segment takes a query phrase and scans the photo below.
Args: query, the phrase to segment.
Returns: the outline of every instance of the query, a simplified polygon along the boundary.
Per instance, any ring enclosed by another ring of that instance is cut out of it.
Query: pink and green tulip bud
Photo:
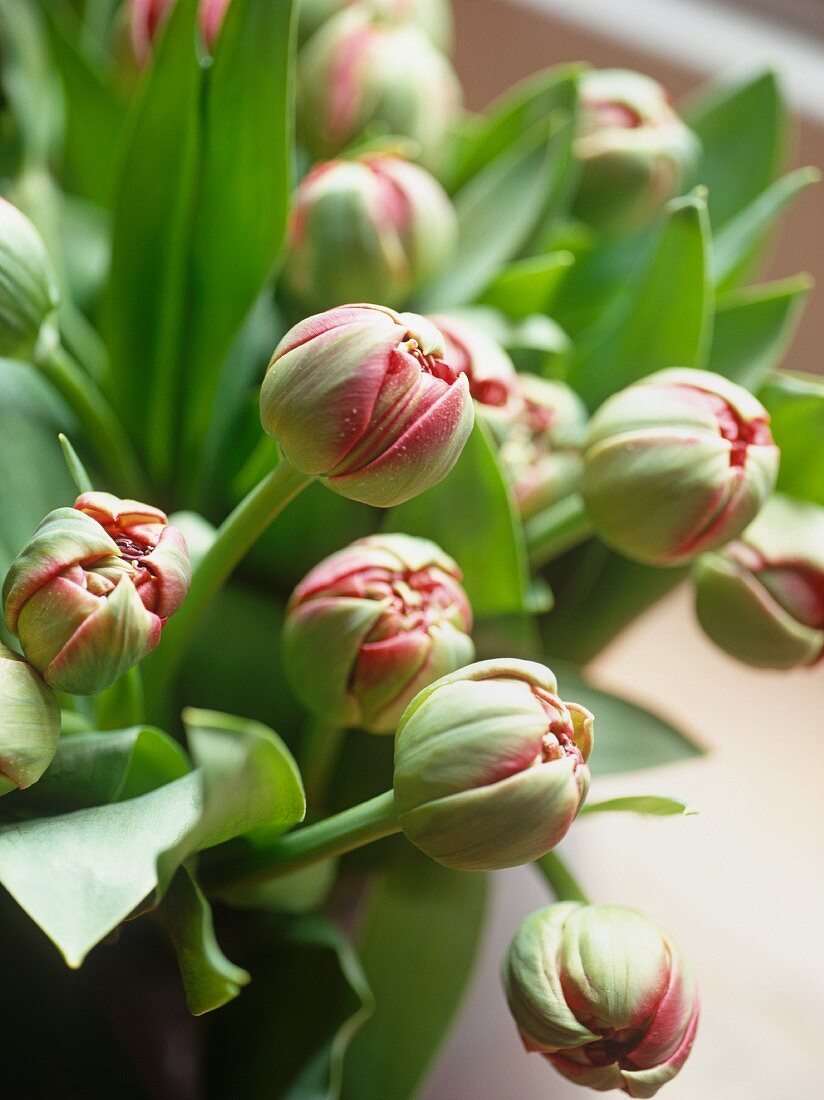
[[[584,221],[601,228],[630,230],[647,224],[659,213],[665,203],[680,193],[698,158],[699,141],[678,116],[665,89],[654,80],[640,73],[622,70],[603,70],[584,73],[580,87],[582,114],[581,132],[575,143],[575,152],[581,166],[580,186],[575,201],[574,212]]]
[[[10,568],[3,592],[6,625],[19,639],[27,660],[41,673],[48,684],[58,690],[82,695],[95,694],[105,689],[157,646],[164,623],[183,603],[190,581],[190,566],[184,538],[157,508],[93,491],[80,496],[73,507],[57,509],[47,516]]]
[[[570,1080],[599,1091],[621,1090],[636,1098],[649,1098],[678,1074],[691,1050],[699,1018],[699,996],[686,961],[668,935],[639,911],[619,906],[562,902],[534,912],[523,922],[510,945],[503,967],[503,979],[509,1005],[527,1050],[541,1052],[556,1069]]]
[[[55,756],[60,730],[60,711],[55,695],[32,666],[12,650],[0,643],[0,796],[16,789],[25,789],[38,781]]]
[[[630,559],[656,565],[677,565],[689,562],[703,552],[723,545],[746,529],[775,487],[780,454],[771,437],[768,412],[751,393],[718,375],[699,370],[669,369],[655,373],[606,400],[591,421],[585,449],[582,489],[588,512],[599,538]]]
[[[130,23],[132,50],[139,65],[145,65],[150,58],[154,44],[177,0],[131,0]],[[204,43],[209,51],[213,48],[219,34],[230,0],[201,0],[199,10],[199,21]]]
[[[402,716],[396,735],[394,789],[400,822],[407,838],[427,855],[446,867],[468,870],[489,870],[521,865],[539,858],[560,842],[575,819],[589,788],[588,758],[592,747],[593,717],[583,707],[560,701],[555,675],[545,666],[526,661],[506,659],[476,663],[445,677],[419,693]]]
[[[440,314],[428,317],[443,335],[446,359],[457,373],[467,376],[471,393],[478,409],[493,426],[510,420],[521,411],[522,402],[520,380],[511,359],[504,349],[480,327],[453,315]]]
[[[583,402],[571,388],[562,382],[548,380],[532,375],[522,374],[519,379],[523,407],[504,429],[499,455],[511,480],[518,508],[523,518],[529,518],[577,490],[583,473],[581,450],[586,433],[587,413]]]
[[[771,498],[745,532],[721,551],[701,556],[694,566],[696,613],[703,629],[713,642],[738,660],[760,668],[786,669],[812,665],[824,658],[824,509],[817,505],[777,495]]]
[[[337,494],[380,507],[390,507],[408,500],[441,480],[454,466],[473,427],[473,408],[467,381],[445,362],[441,335],[430,322],[412,313],[399,314],[385,307],[365,304],[340,307],[304,320],[288,332],[275,351],[261,388],[261,419],[264,430],[278,441],[287,460],[303,474],[317,477]]]
[[[56,275],[42,238],[29,219],[12,204],[0,197],[0,356],[15,359],[27,359],[32,355],[44,326],[53,315],[59,303],[59,295]]]
[[[448,59],[437,50],[423,30],[411,23],[398,24],[369,10],[368,6],[355,5],[329,20],[306,45],[300,56],[298,88],[298,113],[299,135],[317,159],[328,159],[365,136],[383,134],[412,139],[420,151],[419,161],[432,168],[440,162],[449,133],[460,106],[460,87]]]
[[[367,7],[387,21],[399,23],[407,22],[415,24],[424,30],[439,49],[447,53],[452,45],[453,25],[451,9],[449,0],[302,0],[300,7],[299,40],[302,45],[326,22],[341,11],[352,6]]]
[[[295,691],[308,708],[322,718],[337,725],[358,726],[375,733],[392,733],[408,703],[423,687],[474,659],[474,646],[469,636],[473,618],[457,564],[430,541],[403,535],[377,535],[360,540],[320,563],[298,586],[289,603],[283,638],[285,664]]]
[[[283,276],[287,290],[303,305],[314,310],[356,301],[382,300],[393,306],[401,306],[414,290],[437,274],[453,253],[457,237],[457,220],[453,206],[442,187],[426,170],[395,155],[376,154],[350,160],[328,162],[315,167],[298,187],[292,212],[289,249]]]

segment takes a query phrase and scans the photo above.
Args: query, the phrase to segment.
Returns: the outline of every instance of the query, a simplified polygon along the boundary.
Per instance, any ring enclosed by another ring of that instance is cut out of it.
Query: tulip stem
[[[59,343],[49,344],[35,352],[35,366],[52,385],[75,415],[89,443],[94,449],[102,468],[109,473],[120,492],[143,496],[145,487],[144,474],[131,443],[116,414],[94,381]]]
[[[94,698],[95,728],[101,731],[121,729],[141,724],[144,720],[143,711],[143,689],[141,671],[136,665],[118,679],[115,683]]]
[[[340,757],[346,734],[346,730],[318,720],[313,720],[307,726],[304,733],[300,760],[303,783],[309,812],[315,814],[323,810],[326,802],[331,778]]]
[[[530,564],[533,569],[538,569],[590,538],[593,533],[593,527],[580,494],[572,494],[531,518],[525,523],[525,534]]]
[[[233,888],[260,885],[323,860],[338,857],[373,842],[401,831],[392,790],[326,819],[287,834],[268,846],[244,851],[229,859],[205,866],[200,877],[207,890],[222,893]]]
[[[210,602],[249,550],[282,510],[311,482],[312,478],[299,472],[282,458],[276,468],[268,473],[229,515],[217,531],[214,541],[194,571],[189,592],[181,608],[165,627],[160,646],[146,664],[151,670],[150,690],[154,700],[161,701],[166,698],[174,676],[185,654],[203,614]]]
[[[589,899],[567,865],[555,851],[551,851],[535,861],[535,865],[544,877],[558,901],[574,901],[589,903]]]

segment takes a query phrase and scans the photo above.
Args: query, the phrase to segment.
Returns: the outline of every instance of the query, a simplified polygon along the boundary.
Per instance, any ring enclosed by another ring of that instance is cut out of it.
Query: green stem
[[[144,493],[144,476],[131,444],[117,416],[93,380],[59,343],[49,344],[36,351],[35,365],[41,373],[53,386],[76,416],[89,443],[94,449],[103,469],[110,472],[113,480],[122,492],[139,496]]]
[[[535,862],[535,866],[543,875],[558,901],[576,901],[588,903],[589,899],[567,865],[555,851],[551,851]]]
[[[190,590],[181,608],[165,627],[160,647],[149,659],[151,670],[150,689],[154,700],[164,699],[204,612],[213,598],[252,546],[278,515],[312,480],[283,460],[242,500],[217,531],[215,540],[194,571]]]
[[[309,813],[316,813],[323,810],[327,799],[331,777],[340,758],[347,730],[318,720],[313,720],[308,724],[304,734],[300,759],[301,770]]]
[[[267,847],[243,852],[224,864],[204,867],[201,878],[207,889],[220,892],[233,888],[259,885],[323,860],[341,856],[365,845],[401,831],[392,790],[324,820],[287,834]]]
[[[95,726],[100,731],[126,728],[141,724],[144,720],[144,699],[141,673],[139,667],[133,667],[116,681],[113,685],[94,698]]]
[[[593,533],[593,527],[585,508],[582,496],[573,493],[527,521],[525,525],[525,533],[530,564],[533,569],[538,569],[591,537]]]

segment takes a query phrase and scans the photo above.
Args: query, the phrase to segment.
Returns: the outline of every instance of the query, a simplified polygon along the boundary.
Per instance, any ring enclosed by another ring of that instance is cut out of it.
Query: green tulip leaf
[[[771,415],[771,427],[775,441],[782,450],[777,489],[791,496],[812,501],[824,507],[824,384],[820,378],[810,375],[784,373],[773,375],[758,394]]]
[[[469,980],[482,933],[489,877],[481,873],[448,871],[415,852],[408,852],[380,876],[368,902],[356,948],[375,999],[375,1011],[353,1042],[344,1064],[343,1100],[409,1100],[416,1095],[424,1074],[444,1042]]]
[[[519,260],[504,266],[481,297],[482,304],[494,307],[512,321],[523,321],[531,315],[551,312],[553,298],[575,260],[574,254],[565,249],[543,255]]]
[[[295,762],[275,734],[259,724],[211,712],[189,711],[184,715],[196,770],[146,794],[120,802],[0,827],[0,881],[62,952],[70,966],[79,966],[88,951],[148,898],[151,903],[163,895],[178,867],[194,853],[243,835],[249,844],[267,840],[300,821],[306,808]]]
[[[528,604],[528,573],[522,528],[515,514],[509,491],[502,475],[489,434],[479,417],[461,456],[448,477],[416,498],[389,511],[384,522],[384,529],[432,539],[456,560],[463,573],[465,587],[477,617],[522,610]]]
[[[242,988],[251,980],[248,972],[230,962],[223,954],[215,937],[211,908],[188,868],[184,866],[176,872],[163,900],[162,915],[176,953],[188,1006],[192,1015],[199,1016],[221,1007],[238,996]]]
[[[641,795],[620,797],[593,803],[586,803],[581,811],[581,815],[603,813],[624,812],[647,816],[692,816],[698,812],[685,803],[675,799],[663,796]]]

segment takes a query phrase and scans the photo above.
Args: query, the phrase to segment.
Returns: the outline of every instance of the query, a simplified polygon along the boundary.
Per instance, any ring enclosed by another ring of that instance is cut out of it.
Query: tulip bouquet
[[[814,377],[777,372],[809,281],[753,282],[753,272],[780,213],[816,173],[781,174],[786,128],[780,90],[771,74],[701,92],[680,108],[646,75],[566,64],[548,68],[476,115],[461,108],[447,0],[1,0],[0,261],[0,879],[3,886],[5,1082],[11,1094],[401,1100],[415,1096],[460,1004],[480,939],[490,871],[533,863],[552,903],[523,922],[502,965],[505,994],[523,1044],[574,1083],[649,1098],[682,1068],[695,1038],[700,1002],[688,964],[667,933],[619,899],[590,900],[556,848],[589,812],[679,813],[686,807],[673,797],[588,798],[593,779],[698,755],[690,736],[630,701],[644,674],[620,697],[590,685],[585,666],[655,601],[688,577],[705,634],[730,655],[761,668],[813,666],[824,654],[824,387]]]

